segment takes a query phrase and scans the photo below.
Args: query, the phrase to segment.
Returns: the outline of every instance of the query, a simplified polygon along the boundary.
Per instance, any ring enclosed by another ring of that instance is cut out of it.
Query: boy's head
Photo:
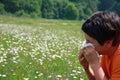
[[[82,30],[91,37],[97,40],[100,45],[103,45],[105,41],[109,40],[113,40],[112,46],[114,46],[118,44],[119,44],[120,40],[120,17],[116,14],[112,12],[105,12],[99,11],[101,12],[97,12],[90,17],[90,18],[86,20],[82,27]]]

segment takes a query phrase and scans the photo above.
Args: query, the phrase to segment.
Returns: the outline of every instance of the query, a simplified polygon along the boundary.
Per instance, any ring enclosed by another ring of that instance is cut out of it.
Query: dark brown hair
[[[120,18],[117,14],[113,12],[100,11],[95,13],[91,16],[91,17],[86,20],[82,26],[82,30],[87,34],[98,41],[101,45],[103,45],[105,41],[109,40],[113,40],[112,46],[114,46],[120,43]]]

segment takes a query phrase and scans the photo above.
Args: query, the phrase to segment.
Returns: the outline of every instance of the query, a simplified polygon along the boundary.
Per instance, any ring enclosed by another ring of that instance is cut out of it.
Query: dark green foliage
[[[99,9],[102,10],[110,10],[113,6],[113,4],[117,1],[113,0],[101,0],[101,4],[99,5]]]
[[[100,9],[98,10],[107,11],[113,11],[117,13],[119,16],[120,14],[120,0],[101,0],[101,2],[98,7]]]
[[[55,14],[54,18],[57,19],[64,19],[65,15],[64,11],[65,13],[64,8],[69,4],[68,0],[54,0],[54,9],[53,9]]]
[[[75,20],[73,19],[78,19],[79,14],[78,10],[73,3],[69,3],[64,9],[64,18],[66,19]]]
[[[3,5],[4,3],[4,7],[6,11],[7,12],[14,13],[19,10],[18,0],[2,0]]]
[[[109,11],[113,11],[119,14],[120,16],[120,8],[119,10],[120,4],[120,0],[0,0],[0,14],[4,14],[8,13],[9,15],[9,13],[13,15],[19,16],[32,17],[32,18],[36,17],[52,19],[78,19],[80,20],[88,18],[88,17],[96,11],[105,11],[105,10]]]
[[[120,2],[118,3],[116,3],[112,9],[112,11],[114,11],[119,14],[117,15],[120,15]]]
[[[40,12],[41,14],[40,9],[40,2],[39,4],[40,0],[3,0],[1,1],[4,5],[4,7],[7,12],[14,14],[18,16],[27,16],[28,15],[30,17],[40,16]]]
[[[0,15],[3,14],[5,14],[6,13],[4,9],[4,4],[0,3]]]
[[[53,8],[54,8],[53,4],[53,0],[43,0],[42,3],[42,8],[41,9],[42,13],[42,17],[45,18],[50,18],[50,19],[54,17],[54,15]]]

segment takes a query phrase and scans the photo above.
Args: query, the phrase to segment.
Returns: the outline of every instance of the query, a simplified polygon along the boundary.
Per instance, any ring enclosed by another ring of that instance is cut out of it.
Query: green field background
[[[83,38],[83,34],[81,30],[81,26],[84,21],[72,20],[66,20],[40,19],[20,18],[4,16],[0,16],[0,80],[87,80],[86,76],[83,69],[79,63],[78,58],[78,56],[80,51],[81,45],[84,39]]]

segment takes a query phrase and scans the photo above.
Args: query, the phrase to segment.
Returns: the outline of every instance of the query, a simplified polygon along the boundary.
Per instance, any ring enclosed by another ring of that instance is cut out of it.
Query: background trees
[[[73,19],[78,19],[79,13],[77,7],[74,7],[76,6],[72,3],[69,3],[69,4],[65,6],[64,11],[64,18],[66,19],[70,19],[75,20]]]
[[[104,11],[105,10],[109,11],[113,11],[119,14],[120,16],[120,8],[119,10],[120,5],[120,1],[118,0],[0,0],[0,14],[4,15],[5,14],[11,14],[17,16],[34,17],[32,18],[37,17],[41,18],[56,19],[77,19],[82,20],[80,19],[85,19],[89,16],[94,12],[100,10]]]

